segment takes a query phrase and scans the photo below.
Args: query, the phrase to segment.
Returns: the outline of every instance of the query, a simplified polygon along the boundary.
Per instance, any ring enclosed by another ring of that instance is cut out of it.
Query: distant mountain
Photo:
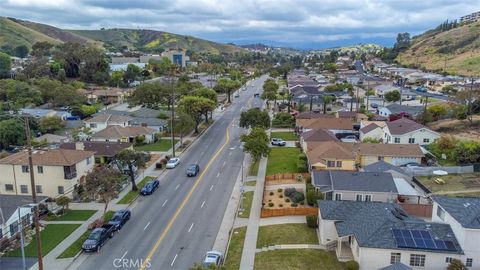
[[[20,45],[25,45],[30,48],[35,42],[44,41],[54,44],[58,44],[70,41],[75,42],[95,44],[113,50],[118,50],[125,48],[147,52],[158,52],[168,48],[181,48],[189,50],[196,53],[209,53],[213,54],[230,53],[241,51],[244,49],[233,45],[222,44],[198,38],[159,31],[139,29],[113,29],[91,30],[66,30],[44,24],[4,17],[0,17],[0,48],[14,48]]]
[[[400,64],[410,66],[419,66],[430,70],[442,72],[445,66],[448,73],[453,74],[469,76],[480,76],[480,22],[460,26],[446,31],[430,30],[421,35],[414,37],[410,48],[404,52],[400,53],[396,59]]]

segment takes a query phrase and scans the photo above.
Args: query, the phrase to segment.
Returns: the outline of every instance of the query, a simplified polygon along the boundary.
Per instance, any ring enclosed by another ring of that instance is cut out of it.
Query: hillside
[[[480,76],[480,22],[465,25],[443,32],[439,32],[429,31],[412,39],[412,44],[408,50],[398,55],[396,59],[400,64],[410,66],[418,65],[429,70],[439,71],[443,71],[446,62],[446,71],[451,74],[470,76]]]
[[[227,53],[231,53],[243,50],[242,48],[231,45],[217,43],[193,37],[152,30],[120,29],[92,30],[64,30],[59,28],[44,24],[4,17],[0,17],[0,48],[5,47],[14,48],[20,45],[25,45],[30,48],[35,42],[44,41],[54,44],[58,44],[70,41],[84,43],[90,43],[110,49],[119,49],[125,46],[131,49],[149,52],[158,52],[167,48],[183,48],[198,53],[209,53],[214,54]]]

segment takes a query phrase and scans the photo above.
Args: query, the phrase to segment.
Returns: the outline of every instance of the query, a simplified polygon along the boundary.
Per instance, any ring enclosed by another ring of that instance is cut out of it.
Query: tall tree
[[[260,111],[262,110],[256,108],[252,108],[247,111],[242,112],[240,116],[239,126],[245,128],[252,128],[259,127],[264,128],[266,129],[270,127],[270,117],[267,111]]]
[[[480,102],[478,102],[480,99],[480,89],[474,88],[473,83],[473,81],[470,85],[470,87],[466,86],[466,89],[459,91],[455,94],[455,98],[457,101],[465,106],[465,110],[464,111],[471,126],[473,123],[473,115],[479,111],[480,109]]]
[[[170,103],[171,90],[166,86],[158,82],[153,83],[143,83],[138,86],[128,101],[132,105],[144,105],[150,108],[157,108],[161,105],[171,104]]]
[[[93,171],[87,174],[85,180],[85,190],[93,199],[99,198],[105,203],[104,210],[104,216],[108,206],[109,202],[117,196],[117,191],[118,185],[121,179],[121,175],[119,171],[112,168],[106,165],[102,165],[94,167]]]
[[[132,186],[132,191],[137,191],[138,188],[135,182],[136,171],[145,166],[146,162],[146,158],[144,153],[129,149],[125,149],[116,154],[115,161],[120,171],[124,171],[129,176]]]
[[[228,94],[227,95],[228,103],[231,103],[231,93],[235,90],[239,88],[240,88],[241,84],[240,82],[236,80],[232,80],[227,78],[220,78],[219,80],[218,78],[217,84],[214,88],[217,92],[224,93]]]
[[[51,116],[49,117],[44,117],[40,119],[39,124],[40,131],[43,133],[52,133],[56,131],[62,130],[65,126],[65,124],[60,117],[56,116]]]
[[[175,133],[179,134],[180,136],[180,144],[183,144],[183,137],[194,128],[195,124],[195,122],[192,118],[191,116],[186,113],[182,112],[177,113],[178,118],[176,119],[175,128]]]
[[[22,58],[25,58],[28,54],[29,50],[27,46],[25,45],[20,45],[15,48],[15,56]]]
[[[326,114],[327,112],[327,105],[333,102],[334,101],[334,97],[329,95],[324,95],[322,96],[323,110],[323,114]]]
[[[1,52],[0,53],[0,79],[5,78],[9,78],[11,73],[11,58],[8,54]]]
[[[385,92],[384,98],[386,101],[391,102],[396,102],[400,100],[401,96],[400,97],[400,92],[397,90],[392,90],[394,91],[390,91],[386,93]]]
[[[24,126],[21,122],[16,119],[9,119],[7,120],[0,121],[0,149],[5,149],[12,145],[16,146],[20,146],[24,145],[25,135],[25,131]]]
[[[178,106],[181,111],[189,115],[195,122],[195,133],[198,133],[198,126],[200,123],[203,115],[207,114],[208,117],[208,112],[213,110],[215,107],[215,103],[211,100],[204,97],[196,96],[183,96],[179,102]]]
[[[375,95],[375,90],[370,88],[371,89],[366,90],[365,95],[367,99],[366,106],[366,110],[368,113],[369,107],[369,97],[373,95]]]
[[[264,129],[256,127],[251,130],[249,134],[241,134],[241,140],[244,144],[243,146],[243,150],[251,155],[254,162],[259,161],[261,157],[267,157],[270,151],[269,144],[269,139]]]

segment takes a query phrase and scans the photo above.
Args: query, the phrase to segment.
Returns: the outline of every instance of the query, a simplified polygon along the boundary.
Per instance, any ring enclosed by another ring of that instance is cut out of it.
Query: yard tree
[[[0,53],[0,79],[10,77],[11,67],[11,58],[8,54],[1,52]]]
[[[276,114],[275,115],[272,121],[272,126],[278,128],[290,128],[294,127],[295,123],[295,119],[294,118],[291,114],[284,112],[280,112]]]
[[[444,105],[436,104],[434,105],[432,105],[426,109],[431,113],[431,114],[434,120],[438,120],[438,118],[447,114],[447,109]]]
[[[103,164],[95,167],[91,172],[86,175],[85,182],[85,191],[91,198],[95,199],[99,198],[105,203],[104,210],[104,215],[108,207],[109,202],[117,196],[117,188],[121,179],[122,175],[119,171],[113,168]]]
[[[215,107],[217,106],[217,94],[213,89],[204,87],[200,87],[202,88],[196,89],[193,93],[193,95],[202,97],[206,98],[210,100],[214,103]],[[212,118],[213,111],[214,107],[211,111],[210,109],[210,117]],[[207,122],[208,120],[208,115],[205,115],[206,119]]]
[[[267,100],[267,107],[271,106],[270,105],[269,101],[275,101],[276,103],[277,96],[275,92],[271,91],[264,91],[261,96],[262,99]]]
[[[44,117],[40,119],[39,124],[40,131],[43,133],[52,133],[56,131],[62,130],[65,126],[65,124],[61,118],[57,116],[50,116],[48,117]]]
[[[22,58],[25,58],[28,54],[29,50],[27,46],[23,44],[21,45],[20,45],[16,47],[15,48],[15,56]]]
[[[182,112],[177,113],[178,118],[176,119],[175,128],[175,132],[180,135],[180,143],[182,146],[183,142],[183,137],[189,133],[194,127],[195,126],[195,122],[192,118],[191,116],[186,113]]]
[[[31,54],[36,57],[50,56],[50,51],[53,47],[53,44],[52,44],[48,42],[37,42],[32,46],[32,50]]]
[[[476,89],[472,87],[469,87],[469,88],[459,91],[455,94],[455,98],[457,101],[465,106],[465,110],[464,112],[466,116],[466,119],[469,121],[470,125],[473,125],[473,115],[480,110],[480,102],[477,101],[480,99],[480,89]]]
[[[6,120],[0,121],[0,149],[4,149],[12,145],[17,146],[21,146],[24,144],[25,136],[25,132],[24,125],[19,121],[15,119],[8,119]]]
[[[371,88],[365,91],[365,95],[367,99],[366,106],[366,107],[367,112],[369,108],[369,97],[375,95],[375,90]]]
[[[66,209],[68,209],[68,206],[71,201],[72,200],[68,197],[66,196],[62,196],[60,197],[55,199],[55,202],[57,205],[62,207],[62,212]]]
[[[208,112],[214,109],[215,103],[211,100],[207,98],[198,96],[183,96],[179,102],[178,106],[181,111],[187,114],[194,120],[195,124],[195,133],[198,133],[198,127],[201,121],[203,114],[208,116]]]
[[[241,140],[244,144],[243,146],[243,150],[251,155],[254,162],[258,161],[263,157],[267,157],[270,151],[269,144],[269,139],[264,129],[258,127],[252,128],[249,134],[241,134]]]
[[[263,87],[263,91],[266,92],[272,92],[277,93],[278,89],[279,89],[279,85],[272,79],[268,79],[264,82]]]
[[[398,90],[395,90],[385,93],[384,97],[386,101],[391,102],[396,102],[400,100],[401,96],[400,97],[400,92]]]
[[[253,108],[246,111],[242,112],[240,116],[240,119],[239,126],[245,128],[254,128],[258,127],[266,129],[270,127],[270,117],[267,111],[261,111],[261,110],[257,108]]]
[[[326,114],[327,112],[327,105],[333,102],[336,99],[332,96],[328,95],[324,95],[323,97],[322,95],[323,109],[323,113]]]
[[[139,85],[133,93],[128,102],[131,105],[144,105],[149,108],[157,108],[161,105],[166,104],[170,104],[169,100],[171,91],[164,85],[158,82],[152,83],[144,83]]]
[[[232,80],[228,78],[221,78],[219,79],[218,79],[216,87],[215,85],[215,90],[218,92],[227,94],[228,103],[231,103],[231,93],[235,90],[239,88],[240,88],[241,84],[240,81],[234,80]]]
[[[136,77],[140,75],[141,71],[141,69],[137,66],[133,64],[128,64],[127,68],[123,75],[123,77],[124,81],[128,83],[134,81]]]
[[[132,191],[137,191],[138,188],[135,182],[136,171],[141,168],[145,167],[146,161],[146,157],[144,153],[130,149],[123,149],[117,154],[115,158],[115,162],[118,167],[120,171],[124,171],[129,176],[132,186]]]

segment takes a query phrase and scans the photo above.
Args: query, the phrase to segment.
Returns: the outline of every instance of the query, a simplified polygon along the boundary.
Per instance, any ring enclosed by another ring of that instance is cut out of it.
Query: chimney
[[[75,149],[78,150],[84,150],[84,146],[83,142],[75,142]]]

